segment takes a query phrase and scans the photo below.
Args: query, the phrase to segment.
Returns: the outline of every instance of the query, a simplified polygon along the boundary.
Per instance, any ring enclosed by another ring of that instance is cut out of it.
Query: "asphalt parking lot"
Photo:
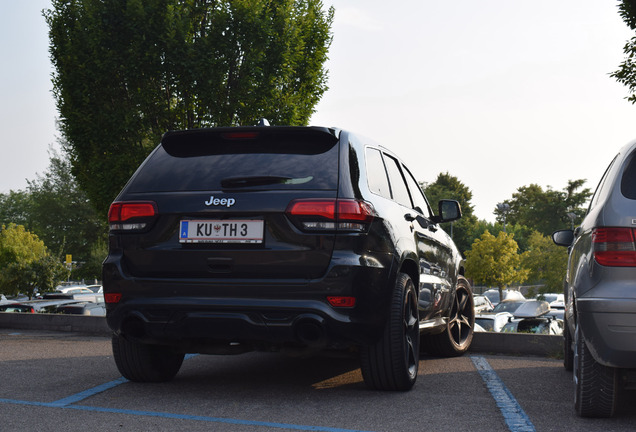
[[[636,429],[635,396],[628,392],[616,418],[602,420],[577,418],[573,410],[571,376],[563,370],[560,359],[473,354],[453,359],[426,357],[422,360],[417,384],[410,393],[371,392],[365,388],[356,360],[344,358],[322,358],[300,359],[265,353],[252,353],[239,356],[190,356],[173,382],[158,384],[138,384],[127,381],[120,376],[112,358],[109,338],[71,333],[0,329],[0,431],[176,431],[318,431],[333,432],[366,431],[577,431],[581,430],[626,431]]]

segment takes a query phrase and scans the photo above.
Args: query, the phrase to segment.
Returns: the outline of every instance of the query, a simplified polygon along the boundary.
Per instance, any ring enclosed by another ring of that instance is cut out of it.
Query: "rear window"
[[[225,190],[303,189],[316,190],[337,190],[338,172],[338,152],[337,139],[334,135],[323,132],[315,134],[308,129],[298,129],[289,133],[274,131],[266,133],[238,132],[221,129],[217,131],[190,132],[176,133],[165,139],[142,166],[131,182],[129,191],[136,192]]]
[[[636,158],[633,153],[624,171],[623,176],[621,180],[621,192],[625,197],[629,199],[636,200]]]

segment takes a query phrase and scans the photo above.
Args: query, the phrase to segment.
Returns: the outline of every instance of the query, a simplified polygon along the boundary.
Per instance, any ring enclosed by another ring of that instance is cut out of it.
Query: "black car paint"
[[[393,282],[399,272],[407,273],[419,289],[420,328],[425,332],[440,333],[448,316],[458,276],[463,273],[463,261],[430,209],[405,208],[391,200],[369,192],[363,158],[367,147],[375,148],[392,157],[392,153],[374,143],[343,131],[331,131],[338,139],[340,174],[337,190],[250,191],[240,190],[207,190],[172,193],[167,191],[131,192],[125,188],[116,201],[154,200],[160,213],[143,233],[110,233],[109,254],[103,266],[104,293],[122,293],[121,302],[107,305],[107,322],[114,331],[145,343],[168,344],[187,352],[226,352],[227,342],[238,341],[253,348],[269,348],[295,344],[334,347],[374,343],[380,336],[386,321]],[[289,202],[298,198],[362,199],[371,203],[380,217],[374,218],[367,233],[326,233],[307,235],[294,226],[282,212]],[[179,244],[177,227],[180,218],[204,214],[212,218],[222,218],[229,213],[236,218],[264,215],[266,230],[264,243],[259,247]],[[334,308],[324,300],[327,295],[356,296],[355,308]],[[212,197],[235,199],[232,208],[207,208],[204,202]],[[308,338],[299,337],[298,327],[318,323],[322,329]],[[308,264],[276,269],[275,262],[303,262]],[[275,252],[262,261],[262,249]],[[147,234],[151,230],[156,241],[149,240]]]

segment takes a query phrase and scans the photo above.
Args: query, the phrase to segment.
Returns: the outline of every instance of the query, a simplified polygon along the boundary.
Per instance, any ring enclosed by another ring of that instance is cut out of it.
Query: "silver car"
[[[569,247],[568,267],[564,285],[565,299],[564,362],[566,369],[574,371],[575,395],[575,408],[578,414],[585,417],[608,417],[613,415],[618,403],[619,383],[624,383],[632,389],[636,381],[634,372],[636,365],[636,140],[620,150],[605,172],[593,196],[587,213],[580,227],[573,230],[563,230],[555,232],[552,237],[556,244]]]

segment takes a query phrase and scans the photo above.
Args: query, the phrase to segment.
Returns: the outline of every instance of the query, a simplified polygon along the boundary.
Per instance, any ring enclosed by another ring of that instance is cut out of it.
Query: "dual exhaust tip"
[[[327,345],[327,336],[323,317],[312,314],[303,314],[296,318],[292,326],[294,336],[297,341],[308,347],[315,348],[321,348]],[[143,339],[147,336],[146,327],[146,321],[143,317],[136,314],[131,314],[122,324],[121,329],[121,333],[135,339]]]

